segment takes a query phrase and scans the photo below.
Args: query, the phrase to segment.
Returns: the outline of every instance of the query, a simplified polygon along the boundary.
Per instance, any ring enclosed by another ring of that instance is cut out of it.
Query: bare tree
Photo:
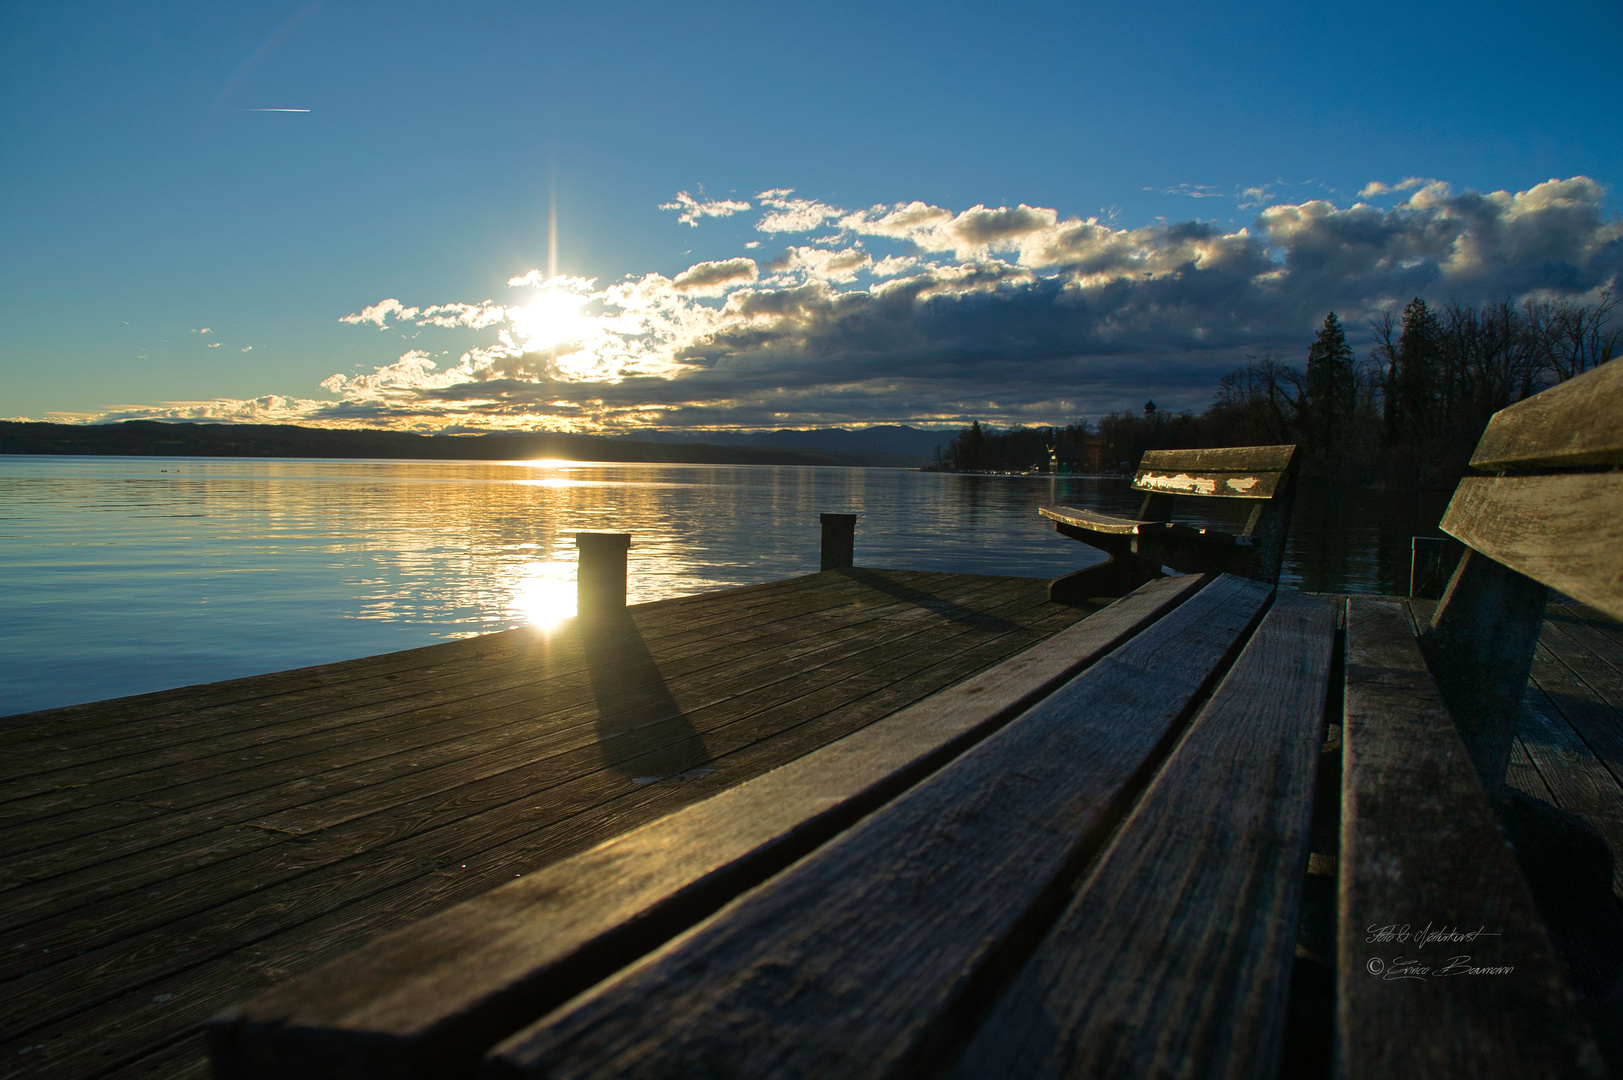
[[[1609,360],[1616,354],[1618,342],[1623,330],[1613,326],[1617,302],[1615,284],[1602,292],[1594,304],[1578,304],[1569,299],[1529,301],[1523,307],[1543,361],[1554,381],[1563,381]]]
[[[1384,428],[1388,433],[1395,432],[1397,425],[1397,386],[1399,346],[1398,335],[1398,319],[1395,311],[1388,307],[1379,317],[1370,321],[1369,326],[1375,340],[1368,359],[1368,364],[1374,371],[1378,379],[1383,405],[1382,411]]]

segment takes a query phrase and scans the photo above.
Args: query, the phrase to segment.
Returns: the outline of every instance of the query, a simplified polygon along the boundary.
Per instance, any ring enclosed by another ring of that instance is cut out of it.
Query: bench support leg
[[[1467,547],[1430,624],[1421,641],[1431,672],[1471,756],[1485,790],[1496,797],[1504,784],[1516,723],[1541,627],[1547,588]]]
[[[1049,597],[1051,601],[1070,604],[1086,602],[1094,598],[1123,596],[1150,580],[1165,576],[1158,565],[1131,553],[1113,553],[1106,562],[1052,579],[1049,583]]]

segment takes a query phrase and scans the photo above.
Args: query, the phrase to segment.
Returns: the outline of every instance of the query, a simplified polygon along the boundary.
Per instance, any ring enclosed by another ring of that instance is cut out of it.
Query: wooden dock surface
[[[590,627],[568,622],[550,634],[528,628],[331,665],[0,719],[0,1077],[205,1077],[209,1072],[197,1026],[213,1012],[349,951],[370,939],[791,760],[1006,658],[1084,617],[1089,610],[1048,603],[1041,579],[851,569],[640,606]],[[1551,605],[1523,715],[1510,782],[1587,818],[1623,853],[1623,628],[1583,608]]]
[[[1070,626],[1091,610],[1050,603],[1042,579],[854,569],[637,606],[588,626],[569,621],[550,634],[527,628],[342,663],[0,719],[0,1077],[207,1077],[199,1024],[215,1011],[352,950],[363,942],[808,753]]]

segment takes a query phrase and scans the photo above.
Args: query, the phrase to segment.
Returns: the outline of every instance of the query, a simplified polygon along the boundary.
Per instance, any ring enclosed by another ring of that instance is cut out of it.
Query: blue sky
[[[1296,362],[1329,306],[1356,331],[1375,310],[1418,293],[1437,301],[1593,293],[1623,269],[1617,186],[1623,179],[1617,4],[1328,6],[1180,4],[563,4],[486,0],[445,5],[320,2],[7,5],[0,15],[0,417],[181,417],[444,428],[774,427],[887,422],[1056,422],[1143,402],[1201,408],[1221,372],[1262,351]],[[710,209],[747,208],[683,221],[679,193]]]

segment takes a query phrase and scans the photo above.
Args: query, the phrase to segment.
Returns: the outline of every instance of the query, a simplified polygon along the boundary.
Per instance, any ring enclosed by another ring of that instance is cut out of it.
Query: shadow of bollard
[[[631,536],[625,533],[583,532],[575,534],[579,550],[577,623],[598,715],[595,726],[603,767],[639,782],[652,782],[701,768],[711,762],[705,745],[671,693],[634,620],[626,607],[627,557]]]

